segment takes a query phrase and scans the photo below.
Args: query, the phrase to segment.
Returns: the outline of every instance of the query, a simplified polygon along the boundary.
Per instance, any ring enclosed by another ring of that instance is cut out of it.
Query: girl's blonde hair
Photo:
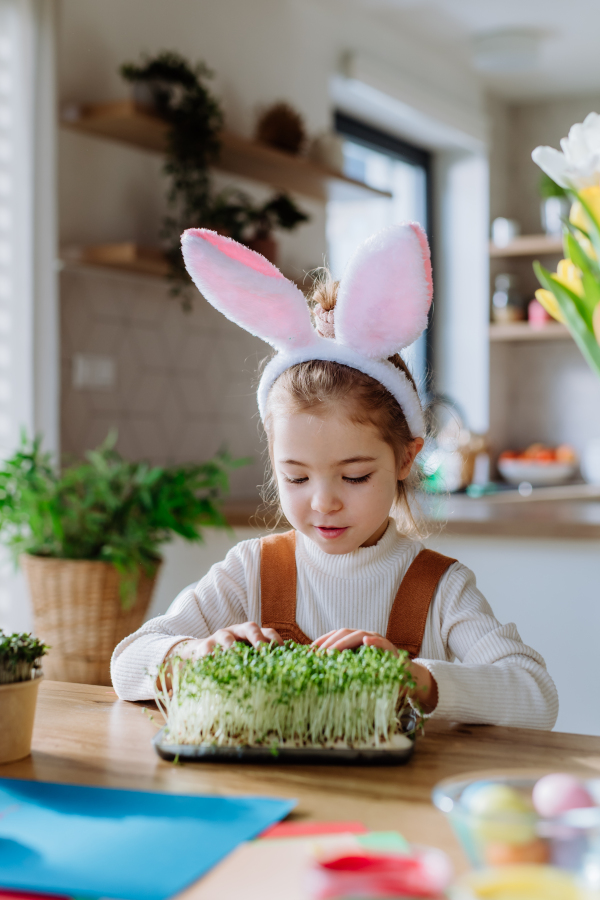
[[[263,499],[269,506],[279,506],[278,490],[271,455],[274,416],[278,410],[312,410],[322,414],[330,406],[338,407],[342,403],[348,408],[351,420],[356,423],[374,425],[385,442],[392,448],[397,465],[401,465],[408,445],[413,439],[405,417],[397,401],[379,382],[356,369],[332,361],[312,360],[291,367],[281,374],[271,388],[264,424],[269,446],[269,459],[270,471],[263,490]],[[414,508],[414,492],[420,478],[415,466],[406,480],[397,482],[396,500],[391,512],[404,533],[420,537],[424,535],[423,525]],[[315,282],[309,302],[311,308],[321,307],[325,312],[335,309],[339,284],[326,272]],[[400,355],[396,353],[388,360],[404,373],[417,393],[417,387],[411,372]],[[279,507],[279,521],[283,515]]]

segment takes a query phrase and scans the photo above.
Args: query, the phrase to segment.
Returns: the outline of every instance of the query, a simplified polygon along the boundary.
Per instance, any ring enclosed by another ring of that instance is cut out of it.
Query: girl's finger
[[[264,641],[261,630],[255,622],[248,622],[237,625],[229,626],[226,630],[229,634],[233,635],[235,640],[245,641],[249,643],[253,646],[257,646],[257,644]]]
[[[325,649],[325,650],[334,648],[340,640],[344,639],[345,637],[354,633],[349,629],[340,629],[330,634],[320,645],[320,649]],[[361,632],[362,635],[365,632]]]
[[[367,646],[374,646],[391,652],[396,656],[398,656],[398,651],[391,642],[379,635],[372,635],[368,634],[363,637],[363,644]]]
[[[198,657],[202,657],[208,655],[214,651],[217,641],[211,636],[203,641],[199,646],[197,652]]]
[[[353,631],[341,637],[330,646],[329,649],[339,650],[354,649],[362,645],[366,633],[362,631]]]
[[[283,640],[279,634],[275,629],[269,628],[263,628],[262,633],[269,642],[273,642],[274,641],[280,645],[283,645]]]
[[[247,638],[253,647],[258,647],[259,644],[264,643],[270,643],[270,638],[265,635],[260,627],[255,623],[247,623],[246,628]]]
[[[231,630],[227,629],[223,629],[218,631],[208,639],[214,641],[213,650],[215,645],[218,644],[225,650],[230,648],[238,639],[237,635]]]
[[[316,639],[312,642],[311,646],[321,647],[323,643],[329,636],[333,635],[337,631],[333,630],[323,635]]]

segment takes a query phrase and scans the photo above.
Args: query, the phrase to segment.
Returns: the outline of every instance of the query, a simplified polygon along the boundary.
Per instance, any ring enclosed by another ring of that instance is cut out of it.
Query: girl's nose
[[[329,489],[324,485],[315,491],[312,496],[311,506],[312,510],[324,515],[336,512],[342,508],[343,504],[341,500],[333,490]]]

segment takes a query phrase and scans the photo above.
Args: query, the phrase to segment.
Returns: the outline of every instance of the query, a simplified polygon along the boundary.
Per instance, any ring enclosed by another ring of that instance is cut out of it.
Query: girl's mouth
[[[337,538],[344,534],[347,530],[347,526],[341,527],[336,527],[314,526],[320,535],[328,539],[332,539]]]

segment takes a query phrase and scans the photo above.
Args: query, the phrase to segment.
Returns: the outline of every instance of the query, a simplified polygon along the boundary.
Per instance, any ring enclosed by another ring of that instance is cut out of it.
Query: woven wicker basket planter
[[[110,658],[115,647],[122,639],[140,627],[150,602],[158,571],[150,578],[141,572],[135,604],[127,610],[123,610],[119,593],[119,574],[113,565],[104,562],[71,560],[38,557],[24,554],[20,561],[29,586],[33,609],[35,631],[52,648],[44,659],[44,674],[47,679],[91,684],[110,685]]]

